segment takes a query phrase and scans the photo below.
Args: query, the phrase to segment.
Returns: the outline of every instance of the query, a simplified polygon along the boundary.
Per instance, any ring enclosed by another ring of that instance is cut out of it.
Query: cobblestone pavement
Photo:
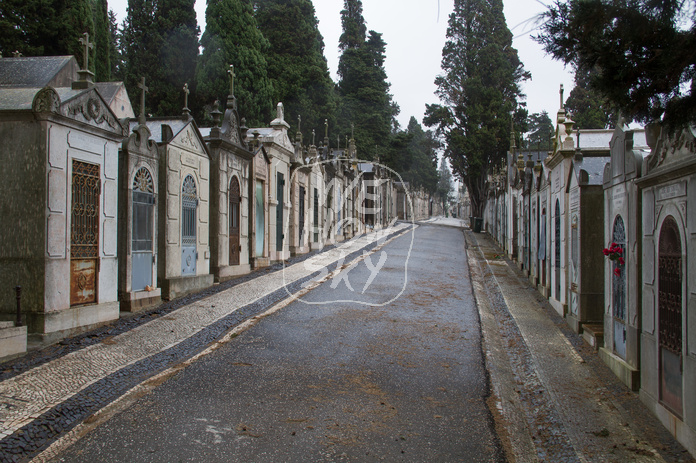
[[[474,290],[482,322],[487,361],[494,393],[494,408],[498,411],[497,429],[506,445],[508,455],[514,455],[515,461],[590,462],[665,461],[670,462],[693,461],[689,454],[642,404],[637,395],[624,386],[601,361],[581,337],[574,333],[512,263],[502,257],[502,252],[487,235],[465,231]]]
[[[366,249],[373,247],[392,235],[404,232],[410,228],[410,224],[399,224],[394,227],[358,237],[300,263],[289,266],[280,271],[264,275],[185,306],[164,316],[113,337],[106,337],[101,342],[41,364],[25,372],[6,379],[0,383],[0,461],[19,461],[44,448],[59,436],[137,384],[170,366],[196,354],[241,322],[301,289],[305,283],[317,276],[317,269],[334,265],[338,266],[359,256]]]

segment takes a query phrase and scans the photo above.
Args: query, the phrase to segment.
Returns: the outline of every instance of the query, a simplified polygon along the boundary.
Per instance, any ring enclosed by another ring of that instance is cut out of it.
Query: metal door
[[[299,238],[298,245],[303,247],[304,243],[305,207],[305,199],[306,193],[304,187],[299,187]]]
[[[276,184],[277,188],[276,195],[277,202],[276,211],[276,251],[282,252],[283,248],[283,241],[284,237],[283,233],[284,207],[284,184],[285,186],[284,175],[281,173],[277,173],[277,180]]]
[[[557,199],[555,209],[555,244],[555,260],[554,264],[555,270],[555,295],[557,300],[561,301],[560,291],[561,293],[561,284],[560,280],[561,272],[561,226],[560,203]]]
[[[191,175],[187,175],[183,182],[182,193],[182,275],[195,275],[197,262],[196,238],[197,218],[197,207],[198,201],[195,181]]]
[[[153,267],[154,215],[154,207],[155,201],[152,175],[143,167],[138,170],[134,178],[132,188],[132,233],[131,264],[132,279],[131,286],[132,291],[140,291],[152,285]]]
[[[621,254],[624,260],[624,266],[617,260],[612,261],[612,303],[614,352],[623,358],[626,358],[626,270],[625,261],[626,237],[624,223],[621,217],[617,216],[614,224],[612,236],[612,242],[619,246],[623,250]]]
[[[229,265],[239,265],[240,261],[240,253],[241,249],[240,242],[240,206],[241,202],[240,185],[237,178],[233,177],[230,183],[229,194]]]
[[[314,229],[313,238],[313,242],[318,242],[319,238],[319,197],[317,188],[314,188],[314,200],[313,223],[313,231]]]
[[[683,410],[683,379],[682,332],[682,295],[683,291],[682,272],[682,255],[680,233],[675,219],[670,216],[664,220],[661,230],[659,239],[658,286],[658,301],[660,364],[660,401],[681,419]]]
[[[257,180],[256,184],[255,205],[256,237],[255,235],[255,253],[256,257],[263,257],[264,253],[265,237],[265,220],[263,182]]]
[[[77,305],[93,303],[97,302],[98,257],[100,201],[100,166],[73,160],[72,165],[72,195],[71,218],[71,251],[70,298],[71,305]]]

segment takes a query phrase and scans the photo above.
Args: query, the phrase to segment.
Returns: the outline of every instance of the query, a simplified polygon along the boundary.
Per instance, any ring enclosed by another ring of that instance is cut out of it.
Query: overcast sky
[[[405,127],[412,115],[421,123],[426,104],[438,102],[435,92],[434,78],[440,73],[441,52],[445,41],[448,17],[453,7],[453,0],[363,0],[363,12],[368,29],[382,33],[387,46],[385,66],[393,95],[401,110],[398,120]],[[532,73],[532,80],[525,83],[523,87],[530,114],[546,110],[553,120],[560,104],[559,85],[564,84],[566,98],[573,85],[572,74],[559,63],[546,56],[540,46],[530,38],[530,33],[534,33],[534,24],[529,22],[546,9],[542,2],[548,4],[550,0],[504,0],[506,21],[514,36],[514,44],[526,69]],[[337,80],[336,72],[338,61],[338,39],[341,33],[340,11],[343,7],[343,0],[314,0],[320,30],[325,40],[325,53],[333,79]],[[125,16],[127,0],[110,0],[109,4],[121,22]],[[205,23],[205,0],[196,0],[197,21],[203,31]]]

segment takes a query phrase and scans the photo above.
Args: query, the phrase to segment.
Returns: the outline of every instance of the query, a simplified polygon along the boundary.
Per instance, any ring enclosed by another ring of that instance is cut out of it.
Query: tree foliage
[[[628,118],[646,122],[663,119],[673,127],[696,121],[696,56],[693,52],[696,47],[693,2],[676,0],[557,0],[547,13],[544,27],[537,39],[553,57],[584,71],[597,70],[590,78],[593,87]]]
[[[229,80],[227,72],[230,65],[234,66],[236,76],[234,86],[235,94],[239,107],[240,116],[246,117],[248,126],[267,124],[271,119],[271,111],[275,107],[273,87],[268,75],[268,65],[265,55],[271,45],[259,30],[250,0],[209,0],[206,9],[206,29],[201,39],[203,49],[196,72],[197,94],[198,100],[209,104],[218,99],[223,104],[229,93]]]
[[[449,167],[445,158],[442,158],[438,170],[438,178],[436,195],[440,200],[444,211],[447,211],[447,206],[451,198],[453,190],[453,177]]]
[[[575,86],[569,95],[565,103],[565,109],[569,110],[573,120],[577,129],[603,129],[612,127],[615,121],[614,111],[612,111],[610,102],[592,87],[590,82],[592,73],[579,68],[575,75]]]
[[[185,83],[193,86],[194,75],[198,54],[198,36],[199,32],[194,7],[194,0],[170,0],[166,1],[148,0],[129,0],[127,16],[122,37],[124,53],[125,81],[128,88],[136,92],[138,82],[145,77],[149,92],[146,105],[147,113],[159,116],[180,114],[183,107],[183,96],[182,89]],[[134,107],[140,104],[134,100]],[[140,108],[134,108],[138,113]]]
[[[533,113],[528,118],[528,131],[526,139],[525,137],[524,147],[530,149],[538,148],[549,149],[551,148],[551,140],[555,131],[555,127],[547,112],[543,111],[540,113]]]
[[[109,20],[107,0],[93,0],[93,10],[94,32],[94,56],[96,57],[94,64],[95,80],[101,82],[106,82],[112,80],[111,60],[110,58],[111,48],[110,25]]]
[[[93,0],[3,0],[0,4],[0,52],[4,57],[11,56],[16,50],[24,56],[43,56],[74,55],[81,64],[84,52],[79,40],[85,32],[89,33],[92,42],[94,34]],[[90,55],[90,67],[93,71],[97,55],[94,49]]]
[[[437,134],[443,138],[445,145],[445,154],[456,176],[462,180],[470,194],[473,216],[481,217],[484,210],[487,192],[487,179],[492,167],[501,163],[509,146],[511,118],[513,113],[517,111],[517,99],[523,97],[518,83],[529,77],[512,45],[512,35],[505,22],[502,0],[455,0],[454,10],[449,19],[446,44],[443,49],[442,68],[444,73],[436,78],[437,92],[442,104],[427,105],[425,124],[436,127]]]
[[[255,14],[260,30],[270,43],[270,48],[266,54],[268,65],[268,74],[273,84],[274,92],[274,101],[283,101],[285,108],[287,121],[291,126],[291,130],[297,130],[297,116],[301,116],[305,139],[309,139],[312,129],[318,130],[324,126],[324,120],[328,118],[330,126],[335,126],[336,101],[333,82],[330,76],[326,59],[324,55],[324,41],[319,29],[314,7],[311,0],[258,0]]]
[[[339,41],[339,47],[342,52],[339,61],[338,70],[339,78],[338,87],[340,99],[339,121],[344,132],[350,131],[349,124],[353,123],[355,128],[355,137],[359,155],[367,159],[375,159],[387,156],[390,142],[389,138],[395,123],[395,118],[399,111],[390,94],[384,63],[386,56],[386,44],[380,33],[369,31],[369,37],[365,33],[366,28],[362,12],[362,4],[360,0],[345,0],[342,15],[343,32]]]

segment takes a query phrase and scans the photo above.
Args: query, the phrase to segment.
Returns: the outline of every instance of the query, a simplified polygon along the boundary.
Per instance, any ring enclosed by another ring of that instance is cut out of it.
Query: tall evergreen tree
[[[692,1],[665,0],[628,0],[618,1],[596,0],[556,0],[547,13],[542,32],[537,39],[552,56],[579,69],[599,71],[591,78],[591,85],[626,117],[647,123],[662,118],[672,127],[696,122],[696,56],[693,52],[696,47],[696,12]]]
[[[386,156],[390,142],[389,138],[398,112],[398,106],[392,102],[384,64],[386,49],[386,45],[381,34],[371,30],[366,37],[366,29],[362,11],[362,2],[358,0],[344,0],[344,10],[341,11],[343,32],[339,40],[339,48],[342,52],[338,65],[340,104],[339,118],[344,126],[344,130],[348,130],[348,124],[353,123],[355,127],[355,139],[361,157],[377,159]]]
[[[323,127],[325,118],[329,120],[330,128],[335,126],[336,99],[334,92],[334,84],[330,76],[326,59],[324,55],[324,41],[319,29],[314,7],[311,0],[257,0],[255,15],[261,31],[270,43],[270,48],[266,55],[268,66],[268,74],[273,83],[275,100],[284,103],[287,118],[292,130],[296,128],[297,115],[301,116],[306,140],[312,129],[319,129]]]
[[[127,14],[122,35],[122,46],[124,62],[124,71],[123,80],[130,92],[138,93],[138,84],[144,76],[147,85],[151,92],[155,92],[156,84],[159,80],[159,70],[160,66],[158,53],[161,47],[162,38],[156,26],[155,16],[156,10],[156,0],[128,0]],[[151,94],[147,101],[146,114],[150,113],[154,114],[155,100]],[[134,112],[138,114],[140,110],[138,97],[132,99]]]
[[[453,177],[449,167],[445,158],[442,158],[438,170],[438,177],[437,190],[436,194],[440,200],[442,205],[443,211],[447,212],[447,207],[451,197],[454,188],[453,185]]]
[[[241,116],[246,118],[248,126],[266,124],[271,120],[271,112],[275,105],[272,84],[268,76],[268,67],[265,55],[270,45],[259,29],[253,13],[253,9],[250,0],[208,0],[206,12],[206,28],[200,43],[204,48],[196,71],[197,99],[210,104],[216,99],[223,103],[229,93],[229,81],[227,73],[229,65],[233,65],[236,76],[234,86],[235,94]]]
[[[113,10],[109,10],[109,54],[110,66],[112,77],[116,80],[124,80],[124,67],[123,58],[121,50],[121,42],[122,32],[119,28],[116,15]]]
[[[85,32],[89,33],[92,41],[94,36],[94,22],[92,6],[93,0],[75,0],[71,1],[57,0],[3,0],[0,4],[0,53],[4,56],[11,56],[16,51],[28,56],[74,55],[81,64],[84,52],[79,40]],[[94,50],[90,58],[92,71],[94,68]]]
[[[410,141],[408,145],[409,155],[410,161],[408,169],[402,173],[402,178],[411,185],[416,188],[424,188],[427,192],[434,193],[437,188],[438,179],[437,164],[437,155],[436,151],[438,144],[434,138],[432,132],[424,130],[414,117],[411,117],[406,131],[410,136]]]
[[[109,15],[108,9],[107,0],[93,0],[94,34],[94,51],[95,81],[102,82],[110,81],[112,76],[110,52],[111,54],[111,39]]]
[[[565,103],[565,108],[570,111],[572,118],[575,123],[575,127],[579,129],[601,129],[612,127],[615,121],[614,111],[612,111],[610,102],[591,86],[591,75],[595,72],[588,72],[583,69],[577,69],[575,75],[575,86],[571,91]]]
[[[449,160],[455,175],[463,181],[470,194],[473,216],[482,217],[487,195],[487,177],[493,166],[501,163],[509,146],[509,135],[511,116],[517,109],[517,99],[522,97],[519,82],[530,76],[523,68],[516,51],[512,46],[512,35],[505,22],[502,0],[454,0],[454,10],[449,19],[446,44],[443,49],[442,68],[445,73],[436,78],[437,94],[443,104],[427,105],[425,123],[429,126],[435,126],[445,142],[445,155]]]
[[[541,113],[533,113],[528,118],[528,125],[529,131],[524,143],[525,147],[531,149],[539,148],[544,149],[551,149],[550,143],[554,132],[554,125],[546,111],[542,111]]]

